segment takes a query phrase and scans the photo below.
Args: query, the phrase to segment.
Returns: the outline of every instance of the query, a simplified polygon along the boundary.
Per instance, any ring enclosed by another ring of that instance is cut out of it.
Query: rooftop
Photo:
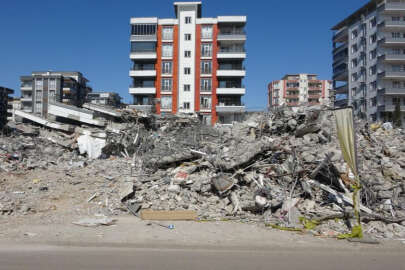
[[[181,6],[196,6],[197,8],[197,18],[201,18],[202,16],[202,2],[174,2],[174,6],[176,17],[177,19],[178,17],[178,7]]]

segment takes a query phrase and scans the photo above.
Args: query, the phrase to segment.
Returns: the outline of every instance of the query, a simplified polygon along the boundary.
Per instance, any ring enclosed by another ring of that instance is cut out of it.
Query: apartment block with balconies
[[[133,108],[140,110],[151,111],[161,114],[168,113],[198,113],[204,122],[213,124],[218,123],[229,123],[240,120],[245,108],[241,100],[246,91],[243,82],[246,72],[244,65],[246,54],[245,48],[246,36],[245,30],[246,16],[221,16],[214,18],[202,18],[202,2],[174,2],[175,18],[167,19],[153,18],[131,18],[131,47],[131,69],[129,73],[132,81],[128,91],[133,97]]]
[[[405,0],[375,0],[368,3],[332,28],[334,32],[333,39],[333,80],[336,98],[335,106],[353,106],[355,115],[370,121],[393,121],[394,111],[399,108],[403,125],[405,125],[405,7]]]
[[[92,91],[91,87],[87,85],[88,81],[80,72],[39,71],[37,72],[32,72],[31,76],[20,76],[21,104],[21,110],[28,113],[33,113],[39,116],[46,118],[48,114],[48,104],[58,102],[79,107],[83,104],[88,93]]]
[[[294,107],[320,105],[330,105],[330,95],[332,88],[332,81],[326,80],[319,80],[315,74],[290,74],[285,76],[280,80],[271,82],[268,86],[268,101],[269,109],[273,109],[282,106]]]
[[[14,94],[14,90],[4,87],[0,86],[0,131],[2,130],[7,123],[7,122],[12,116],[13,111],[12,104],[13,99],[10,95]]]

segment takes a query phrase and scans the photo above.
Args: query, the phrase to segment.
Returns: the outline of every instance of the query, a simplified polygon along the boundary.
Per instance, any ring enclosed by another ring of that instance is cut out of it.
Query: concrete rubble
[[[201,124],[196,116],[158,116],[123,110],[114,122],[110,121],[106,127],[77,127],[73,133],[50,130],[26,124],[11,124],[12,134],[0,138],[0,171],[4,174],[20,175],[32,170],[40,170],[46,179],[47,173],[55,171],[64,173],[66,177],[47,181],[44,187],[41,182],[29,186],[13,186],[14,183],[0,184],[0,215],[21,215],[34,214],[40,197],[44,193],[57,195],[62,187],[80,185],[82,190],[87,190],[87,199],[78,202],[78,212],[81,204],[94,205],[92,214],[113,216],[125,213],[136,214],[140,210],[172,211],[191,210],[196,212],[200,220],[235,220],[245,222],[260,222],[277,229],[306,230],[316,235],[332,237],[349,232],[354,223],[351,174],[342,157],[338,143],[332,112],[320,107],[308,107],[293,111],[287,108],[271,113],[252,114],[246,121],[229,126],[210,127]],[[362,186],[361,197],[361,215],[365,233],[377,238],[405,238],[405,132],[382,125],[369,127],[366,123],[357,122],[358,154]],[[86,181],[86,175],[94,177],[99,181]]]

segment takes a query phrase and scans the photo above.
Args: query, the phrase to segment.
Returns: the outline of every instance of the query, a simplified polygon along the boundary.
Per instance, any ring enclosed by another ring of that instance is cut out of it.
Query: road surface
[[[405,257],[402,249],[397,250],[369,249],[365,246],[364,250],[342,249],[325,248],[321,249],[305,248],[277,248],[264,250],[257,248],[244,247],[240,248],[234,247],[222,248],[218,246],[214,248],[198,247],[200,246],[170,248],[144,247],[106,247],[86,246],[79,247],[31,245],[11,246],[0,246],[0,269],[15,270],[27,269],[34,270],[52,269],[65,270],[77,269],[112,270],[126,269],[157,270],[171,269],[182,270],[207,270],[230,269],[234,270],[259,269],[298,269],[302,270],[309,269],[313,270],[352,269],[360,270],[405,269]]]

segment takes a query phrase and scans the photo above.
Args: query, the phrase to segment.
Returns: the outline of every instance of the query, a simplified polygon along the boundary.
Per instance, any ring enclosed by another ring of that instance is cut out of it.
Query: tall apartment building
[[[245,47],[246,37],[244,29],[246,22],[246,16],[222,16],[215,18],[202,18],[202,11],[201,2],[174,2],[176,19],[144,18],[131,18],[131,50],[130,57],[132,64],[130,75],[132,82],[129,91],[135,101],[133,107],[142,110],[153,110],[157,113],[198,113],[205,122],[213,124],[217,122],[226,123],[239,120],[245,108],[241,100],[246,91],[242,81],[245,76],[245,71],[243,63],[246,57]]]
[[[9,95],[13,94],[15,92],[13,90],[5,87],[0,87],[0,129],[4,129],[2,128],[7,124],[8,118],[12,116],[12,102],[13,98]]]
[[[332,88],[332,81],[326,80],[318,80],[317,75],[313,74],[289,74],[284,76],[281,80],[271,82],[268,86],[268,101],[269,109],[285,105],[285,106],[294,107],[305,105],[329,105],[330,101],[330,95]]]
[[[88,81],[80,72],[69,72],[48,71],[44,72],[32,72],[31,76],[20,76],[21,84],[21,108],[24,112],[33,113],[43,117],[47,117],[48,107],[48,102],[60,102],[68,105],[79,106],[83,104],[88,93],[93,90],[87,85]]]
[[[119,107],[121,103],[121,99],[122,99],[118,93],[112,92],[92,92],[87,95],[87,102],[93,104],[100,105],[104,105],[114,107]]]
[[[399,107],[403,127],[405,123],[405,0],[373,0],[333,27],[334,32],[333,39],[333,80],[337,99],[335,106],[351,105],[354,109],[355,115],[373,121],[393,121],[394,113]],[[339,100],[339,96],[344,98]]]

